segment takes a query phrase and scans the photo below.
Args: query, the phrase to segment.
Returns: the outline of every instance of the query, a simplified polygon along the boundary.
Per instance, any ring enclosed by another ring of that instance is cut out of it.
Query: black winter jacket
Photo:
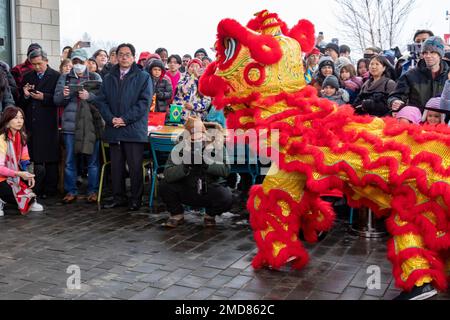
[[[128,73],[123,80],[120,80],[120,69],[119,65],[113,66],[110,73],[105,76],[100,92],[95,102],[106,124],[104,136],[104,140],[109,143],[129,142],[148,143],[148,116],[153,94],[153,88],[151,79],[148,73],[142,72],[134,62]],[[113,118],[122,118],[127,126],[115,129],[112,122]]]
[[[398,80],[396,88],[389,98],[388,103],[390,107],[395,100],[402,100],[406,105],[418,107],[423,113],[426,104],[432,97],[439,97],[442,93],[446,80],[448,79],[449,67],[444,61],[441,61],[441,67],[439,75],[433,80],[431,71],[427,68],[424,60],[421,60],[416,68],[410,70],[406,73]]]
[[[173,90],[171,82],[162,75],[159,79],[152,77],[152,79],[154,86],[154,95],[156,95],[156,112],[166,112],[169,108],[170,103],[172,100]]]

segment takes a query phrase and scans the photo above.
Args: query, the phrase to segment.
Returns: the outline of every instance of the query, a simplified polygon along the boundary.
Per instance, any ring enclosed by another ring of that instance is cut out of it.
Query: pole
[[[9,2],[10,10],[10,18],[11,30],[10,34],[11,42],[11,66],[15,66],[17,63],[17,57],[18,53],[16,51],[17,47],[16,38],[17,33],[16,26],[16,0],[12,0]]]
[[[446,12],[446,20],[449,21],[449,34],[450,32],[450,12],[448,9]]]

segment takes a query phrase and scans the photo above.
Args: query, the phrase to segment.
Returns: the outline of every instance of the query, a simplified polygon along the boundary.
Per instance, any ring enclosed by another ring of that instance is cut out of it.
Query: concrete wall
[[[48,54],[50,66],[54,69],[58,69],[60,60],[60,32],[59,9],[59,0],[16,0],[16,51],[18,63],[22,63],[26,58],[27,49],[30,44],[35,42],[39,43]]]

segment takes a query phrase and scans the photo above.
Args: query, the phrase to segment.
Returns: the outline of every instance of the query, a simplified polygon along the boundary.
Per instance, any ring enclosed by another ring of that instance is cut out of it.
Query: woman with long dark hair
[[[370,61],[369,68],[370,78],[363,86],[360,93],[353,104],[358,114],[369,114],[367,115],[382,117],[390,115],[390,109],[387,102],[389,95],[395,90],[396,82],[392,79],[395,79],[395,70],[388,60],[383,55],[376,55]]]
[[[27,138],[25,133],[24,122],[24,113],[20,108],[14,107],[9,107],[4,110],[0,120],[0,212],[0,216],[4,216],[3,207],[5,203],[17,205],[22,215],[32,212],[40,212],[44,211],[44,207],[36,202],[36,196],[32,190],[35,184],[35,175],[26,171],[30,165],[30,159],[26,142]]]

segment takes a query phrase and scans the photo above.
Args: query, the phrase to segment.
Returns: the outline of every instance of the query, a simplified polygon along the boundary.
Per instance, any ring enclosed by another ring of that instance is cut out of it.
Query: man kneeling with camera
[[[226,162],[226,151],[223,138],[223,131],[217,128],[207,131],[205,125],[198,117],[190,117],[185,126],[185,136],[182,143],[175,148],[168,160],[163,179],[160,184],[159,189],[160,194],[170,213],[170,217],[164,226],[170,228],[175,228],[184,223],[184,205],[193,207],[207,209],[204,221],[206,227],[212,227],[216,225],[215,217],[230,210],[232,206],[232,191],[227,187],[225,178],[230,174],[230,167]]]

